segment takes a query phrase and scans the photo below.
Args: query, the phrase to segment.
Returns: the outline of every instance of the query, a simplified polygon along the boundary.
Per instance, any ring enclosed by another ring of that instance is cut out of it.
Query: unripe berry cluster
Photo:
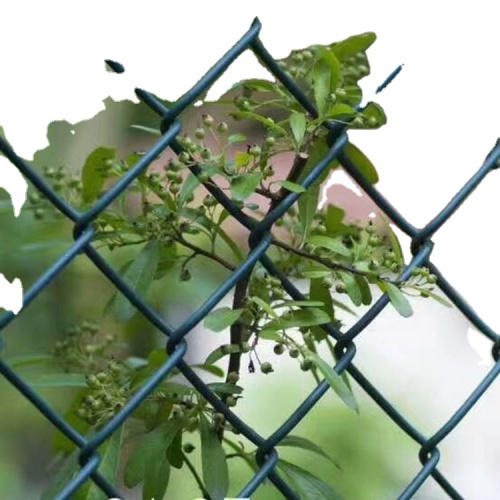
[[[105,358],[112,347],[116,338],[114,334],[100,335],[98,325],[94,322],[84,320],[81,324],[72,326],[67,331],[64,339],[57,341],[54,347],[54,356],[64,371],[71,372],[86,372],[95,369],[101,359]]]
[[[97,372],[86,377],[87,384],[89,391],[82,400],[80,405],[76,412],[77,416],[92,426],[100,426],[104,424],[123,408],[127,401],[129,394],[124,375],[126,370],[124,366],[112,359],[108,363],[106,369]]]

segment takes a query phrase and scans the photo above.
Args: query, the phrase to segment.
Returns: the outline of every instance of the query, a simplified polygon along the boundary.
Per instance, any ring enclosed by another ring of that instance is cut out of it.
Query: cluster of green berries
[[[425,286],[429,286],[428,290],[431,291],[434,289],[434,285],[436,284],[438,280],[436,275],[432,274],[427,267],[420,267],[422,268],[417,268],[412,271],[412,276],[408,283],[411,286],[416,286],[420,287]],[[427,290],[420,290],[420,295],[425,298],[430,296]]]
[[[273,350],[275,354],[279,356],[287,352],[292,359],[296,359],[300,357],[302,353],[300,347],[294,343],[291,343],[288,341],[284,342],[278,342],[274,345]],[[300,363],[300,367],[302,371],[307,371],[311,369],[314,365],[314,360],[308,356],[304,356]],[[261,369],[264,373],[268,373],[273,371],[271,363],[261,363]],[[311,337],[310,328],[299,328],[302,334],[304,339]]]
[[[346,82],[356,82],[360,79],[369,75],[370,71],[366,55],[362,52],[358,52],[358,53],[348,58],[342,62],[341,67],[341,74],[343,78]]]
[[[125,382],[126,367],[112,359],[108,363],[106,369],[97,372],[86,377],[87,385],[89,389],[87,394],[83,398],[79,407],[76,411],[77,416],[92,426],[101,426],[109,420],[125,406],[129,395],[129,391]]]
[[[260,297],[268,303],[283,299],[285,296],[285,291],[281,282],[278,278],[266,273],[255,273],[252,278],[249,288],[249,296],[256,295]],[[252,302],[250,306],[252,312],[259,313],[260,309]]]
[[[86,372],[95,369],[101,359],[106,357],[116,338],[114,334],[99,335],[99,328],[95,322],[89,321],[84,321],[80,324],[71,326],[66,332],[65,338],[56,342],[54,348],[53,354],[57,361],[64,371],[71,372]]]
[[[82,183],[77,176],[69,175],[64,167],[62,166],[56,168],[44,166],[42,170],[44,176],[54,191],[68,201],[74,201],[81,199]],[[40,220],[48,217],[62,217],[62,215],[52,204],[48,199],[36,191],[32,191],[28,196],[29,208],[32,208],[35,219]]]

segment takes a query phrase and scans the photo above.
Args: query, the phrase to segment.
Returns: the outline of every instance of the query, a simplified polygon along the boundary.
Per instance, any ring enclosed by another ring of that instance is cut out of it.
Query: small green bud
[[[169,186],[169,190],[172,194],[176,195],[175,194],[179,193],[180,189],[181,189],[179,185],[180,184],[175,183],[171,183]]]
[[[275,145],[276,141],[277,140],[273,137],[271,136],[266,138],[266,145],[269,147],[271,147]]]
[[[282,344],[275,344],[273,348],[273,350],[276,355],[280,355],[284,353],[285,349],[284,345]]]
[[[180,281],[181,281],[185,282],[190,280],[191,279],[191,275],[190,271],[186,268],[184,268],[181,270],[180,277]]]
[[[214,121],[213,117],[211,115],[207,114],[203,114],[202,117],[203,126],[210,127],[213,125]]]
[[[185,151],[184,151],[179,155],[179,159],[182,163],[187,164],[188,164],[191,162],[191,158],[189,154]]]
[[[364,121],[363,117],[359,116],[357,116],[352,120],[351,124],[356,127],[361,127],[364,125]]]
[[[230,395],[231,396],[228,396],[226,400],[226,404],[228,407],[232,407],[236,406],[237,402],[237,400],[234,396]]]
[[[38,208],[34,210],[34,215],[35,219],[40,220],[44,218],[45,213],[43,209]]]
[[[268,374],[274,371],[274,370],[271,363],[267,362],[263,362],[260,366],[261,373]]]
[[[300,354],[300,352],[296,347],[292,347],[289,351],[289,356],[292,358],[298,358]]]
[[[206,133],[204,129],[202,128],[197,128],[195,132],[195,137],[200,140],[204,139],[206,135]]]
[[[253,156],[259,156],[261,153],[261,149],[258,145],[254,144],[248,149],[248,153]]]
[[[335,286],[335,288],[336,292],[342,294],[346,292],[346,289],[344,283],[337,283]]]
[[[221,133],[219,134],[224,134],[228,132],[228,127],[227,123],[223,122],[221,122],[217,127],[217,132]]]
[[[339,89],[336,89],[335,94],[336,95],[338,99],[344,99],[347,97],[347,93],[345,89],[341,88],[337,88]]]
[[[183,443],[183,450],[186,454],[190,454],[191,453],[195,450],[195,446],[193,444],[189,443],[185,443],[184,445]]]
[[[251,351],[251,347],[249,343],[247,342],[243,342],[241,345],[241,352],[246,353],[250,352]]]
[[[220,412],[214,412],[213,415],[213,420],[216,424],[220,425],[224,424],[225,420],[226,420],[224,414]]]
[[[314,363],[313,362],[310,358],[306,358],[301,362],[300,367],[302,371],[307,371],[311,369]]]
[[[238,373],[236,372],[230,372],[227,377],[227,379],[228,383],[232,384],[236,384],[239,381],[240,377]]]

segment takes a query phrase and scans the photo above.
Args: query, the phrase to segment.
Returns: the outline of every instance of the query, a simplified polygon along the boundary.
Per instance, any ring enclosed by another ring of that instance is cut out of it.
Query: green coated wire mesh
[[[187,364],[184,360],[187,349],[186,337],[237,283],[246,276],[259,260],[269,273],[279,279],[287,293],[295,300],[306,300],[300,292],[274,265],[266,253],[271,244],[270,231],[274,224],[300,197],[301,193],[290,193],[259,223],[248,217],[220,190],[209,183],[202,183],[212,196],[244,227],[250,231],[249,244],[251,250],[242,264],[180,327],[173,329],[133,291],[92,246],[95,230],[92,223],[154,160],[158,155],[168,148],[180,155],[184,150],[176,138],[182,128],[176,117],[197,100],[244,51],[250,50],[289,91],[310,115],[317,116],[315,107],[288,76],[280,68],[259,39],[260,23],[256,18],[248,31],[196,84],[169,108],[151,93],[137,88],[136,95],[160,116],[162,136],[134,167],[129,171],[85,213],[80,213],[60,198],[37,172],[16,154],[8,143],[0,138],[0,150],[20,171],[57,209],[74,223],[74,244],[38,280],[25,294],[23,310],[27,309],[30,304],[57,275],[80,254],[84,254],[130,301],[156,328],[165,334],[168,359],[130,399],[120,412],[90,438],[85,438],[70,425],[0,357],[0,373],[22,394],[63,434],[79,447],[79,473],[60,490],[57,499],[69,499],[89,478],[109,497],[119,498],[121,493],[98,472],[101,458],[97,451],[113,434],[142,402],[173,369],[178,369],[209,403],[258,448],[257,459],[259,470],[239,493],[239,497],[250,497],[267,478],[288,499],[298,498],[292,489],[275,470],[278,459],[276,447],[309,412],[330,387],[326,381],[320,384],[282,425],[266,438],[258,434],[219,399]],[[500,344],[498,335],[488,327],[444,277],[430,260],[433,247],[432,237],[492,169],[498,168],[500,141],[495,145],[478,171],[439,214],[422,229],[417,229],[406,220],[376,188],[365,180],[354,163],[342,152],[347,141],[346,126],[327,122],[323,125],[328,128],[330,149],[327,154],[301,183],[306,190],[314,182],[333,159],[338,159],[344,169],[392,221],[411,238],[412,259],[399,278],[407,280],[414,268],[425,265],[437,276],[439,287],[455,305],[492,343],[492,355],[495,365],[468,398],[433,436],[427,438],[409,422],[378,390],[355,365],[356,347],[354,341],[388,304],[388,297],[383,295],[355,325],[342,335],[330,325],[322,326],[336,343],[335,350],[338,361],[333,369],[339,374],[347,371],[395,424],[420,446],[419,457],[422,467],[400,495],[400,499],[410,499],[430,475],[450,498],[461,499],[461,495],[438,469],[440,454],[438,446],[459,423],[495,380],[500,370],[499,355]],[[0,332],[17,317],[9,312],[0,319]],[[397,68],[378,90],[387,86],[401,68]],[[124,67],[109,60],[109,65],[117,72],[122,72]],[[194,176],[200,173],[199,167],[195,165],[189,168]]]

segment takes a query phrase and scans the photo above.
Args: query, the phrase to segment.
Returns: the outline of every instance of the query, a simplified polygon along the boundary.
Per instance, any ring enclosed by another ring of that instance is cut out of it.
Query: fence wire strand
[[[128,286],[92,245],[95,234],[94,221],[168,147],[178,155],[184,151],[176,137],[182,128],[178,120],[180,113],[197,101],[243,52],[251,50],[258,59],[287,89],[314,119],[318,116],[315,106],[288,75],[282,70],[260,41],[261,22],[256,18],[247,32],[216,63],[199,81],[168,109],[154,94],[136,87],[135,94],[160,117],[161,137],[130,171],[126,174],[85,213],[80,213],[63,200],[34,168],[18,156],[7,142],[0,137],[0,150],[19,170],[58,210],[75,223],[73,234],[75,242],[36,282],[25,294],[22,314],[36,297],[80,254],[84,253],[95,266],[166,338],[165,348],[169,355],[168,360],[146,381],[121,410],[102,428],[88,439],[81,436],[0,357],[0,374],[21,393],[65,436],[79,448],[79,472],[58,494],[58,500],[68,499],[89,479],[109,497],[123,498],[115,486],[111,484],[97,471],[101,460],[97,449],[114,434],[131,414],[172,370],[178,369],[195,389],[244,436],[258,448],[256,457],[259,469],[239,493],[239,497],[250,497],[265,480],[270,480],[286,499],[300,499],[276,471],[278,460],[277,446],[308,414],[330,387],[324,380],[268,438],[262,437],[232,411],[183,360],[187,350],[186,337],[241,279],[245,279],[258,261],[281,282],[283,287],[294,300],[306,300],[304,296],[284,274],[278,270],[266,252],[272,244],[271,229],[276,222],[300,197],[299,193],[289,193],[260,222],[245,214],[218,188],[211,183],[201,182],[207,190],[249,233],[250,252],[244,261],[216,291],[179,328],[172,327]],[[329,151],[300,184],[307,189],[335,159],[400,230],[410,237],[413,258],[398,278],[407,279],[415,267],[427,266],[437,278],[437,285],[474,326],[493,342],[491,354],[496,364],[444,425],[428,438],[421,433],[398,411],[354,364],[356,349],[354,341],[388,304],[390,299],[385,294],[343,335],[331,323],[321,326],[336,342],[334,350],[338,360],[334,368],[339,375],[346,371],[400,429],[421,446],[418,456],[422,466],[399,496],[399,500],[410,499],[431,475],[449,497],[457,500],[464,498],[437,468],[440,458],[438,446],[456,427],[495,380],[500,370],[499,356],[500,338],[481,318],[443,276],[430,259],[434,244],[431,239],[489,173],[500,165],[500,139],[495,145],[480,168],[434,219],[421,229],[417,229],[372,185],[368,183],[356,166],[343,151],[348,139],[344,124],[325,122],[324,126],[329,130]],[[2,345],[2,332],[17,316],[7,312],[0,320],[0,350]],[[402,69],[400,65],[377,89],[377,93],[384,89]],[[118,73],[124,70],[120,64],[112,61],[111,67]],[[198,165],[191,165],[191,173],[196,176],[202,171]]]

